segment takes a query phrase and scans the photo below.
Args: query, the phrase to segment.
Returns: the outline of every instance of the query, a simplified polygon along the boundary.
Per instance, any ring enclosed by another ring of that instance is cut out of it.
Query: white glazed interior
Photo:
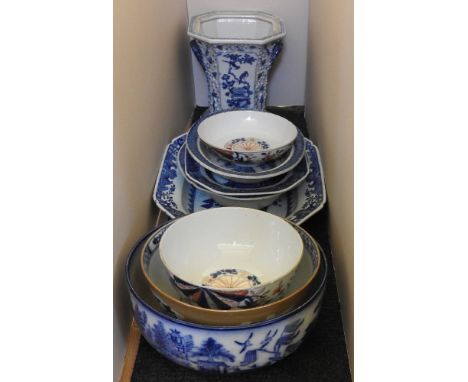
[[[156,286],[165,293],[176,299],[180,299],[180,294],[179,292],[170,281],[168,274],[164,269],[164,265],[161,260],[159,248],[151,258],[146,272]],[[315,270],[312,260],[312,253],[306,251],[300,262],[295,276],[287,287],[284,293],[283,298],[288,296],[302,288],[308,281]],[[137,291],[152,307],[159,308],[159,306],[154,300],[148,284],[145,280],[140,267],[136,266],[132,275],[138,282],[134,282],[138,286]],[[186,297],[183,302],[193,305],[190,299]],[[291,305],[291,309],[295,308]]]
[[[230,111],[210,116],[200,123],[198,130],[199,138],[209,146],[219,149],[224,149],[226,143],[233,139],[254,137],[254,138],[265,141],[269,144],[269,148],[261,151],[268,151],[283,147],[292,144],[297,136],[297,129],[295,125],[286,119],[272,113],[257,111]]]
[[[246,12],[232,11],[222,11],[220,12],[211,12],[195,16],[191,20],[188,31],[189,36],[211,43],[264,44],[284,37],[285,33],[283,24],[279,18],[269,14],[261,12],[250,11]]]
[[[210,38],[256,39],[262,39],[272,34],[272,23],[264,20],[251,18],[230,17],[228,16],[223,18],[215,18],[209,19],[200,23],[200,33]]]
[[[223,207],[191,214],[177,221],[169,227],[162,237],[160,245],[161,260],[169,271],[183,280],[195,285],[201,285],[203,277],[213,272],[223,269],[231,269],[244,270],[257,276],[262,285],[277,280],[291,272],[298,264],[301,259],[303,251],[303,244],[300,236],[294,228],[286,221],[271,214],[261,211],[247,208],[229,207]]]

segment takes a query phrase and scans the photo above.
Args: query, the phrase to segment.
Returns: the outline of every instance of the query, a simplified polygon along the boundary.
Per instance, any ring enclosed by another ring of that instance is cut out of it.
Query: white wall
[[[306,105],[306,116],[310,133],[313,139],[319,146],[324,166],[330,216],[330,235],[338,290],[340,297],[343,320],[351,369],[353,372],[354,322],[354,233],[353,227],[354,213],[354,196],[353,177],[354,173],[353,112],[353,101],[354,92],[353,75],[353,0],[310,0],[308,75]]]
[[[163,150],[170,139],[186,129],[194,104],[190,59],[186,34],[187,13],[185,0],[164,1],[144,0],[115,0],[114,5],[114,381],[119,378],[126,349],[126,342],[131,317],[129,301],[123,277],[123,265],[128,251],[135,241],[154,224],[156,209],[152,199],[152,193]]]
[[[306,74],[308,9],[309,5],[309,0],[191,0],[187,0],[188,12],[189,17],[214,10],[252,10],[263,11],[281,17],[285,25],[286,33],[283,50],[278,57],[270,73],[269,92],[267,105],[304,105]],[[192,55],[193,73],[195,84],[195,97],[197,105],[208,106],[206,78],[196,58]]]

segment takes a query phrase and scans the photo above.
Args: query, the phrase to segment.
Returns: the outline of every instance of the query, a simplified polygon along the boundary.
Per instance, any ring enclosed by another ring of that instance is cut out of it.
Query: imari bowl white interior
[[[171,221],[162,226],[152,234],[142,248],[141,265],[142,272],[154,297],[177,317],[193,323],[230,326],[243,325],[258,322],[277,317],[303,303],[311,288],[316,288],[317,279],[320,279],[321,266],[319,246],[309,234],[299,227],[295,226],[304,243],[304,253],[295,276],[290,284],[286,287],[282,298],[268,304],[247,309],[228,310],[203,308],[196,305],[187,297],[181,298],[177,288],[173,284],[161,261],[159,249],[160,240],[166,230],[175,221]]]
[[[216,114],[205,118],[198,127],[198,135],[201,141],[211,148],[232,160],[244,162],[260,163],[273,160],[280,157],[289,151],[298,134],[297,127],[287,119],[272,113],[248,110],[237,110]]]
[[[178,220],[168,228],[161,239],[160,248],[161,259],[169,274],[173,283],[184,297],[188,297],[199,306],[216,309],[241,309],[261,305],[277,300],[294,276],[303,254],[303,243],[301,237],[290,223],[272,214],[258,210],[236,207],[222,207],[191,214]]]
[[[256,369],[273,364],[296,351],[306,338],[318,316],[326,284],[327,265],[325,257],[321,256],[321,265],[313,286],[308,291],[303,301],[291,310],[274,318],[253,324],[226,327],[221,320],[217,326],[196,324],[177,318],[152,296],[141,272],[139,255],[146,240],[159,229],[154,229],[138,241],[129,254],[125,268],[126,282],[135,319],[143,336],[154,349],[170,360],[182,366],[203,372],[224,373],[232,373]],[[223,311],[228,314],[237,312]]]

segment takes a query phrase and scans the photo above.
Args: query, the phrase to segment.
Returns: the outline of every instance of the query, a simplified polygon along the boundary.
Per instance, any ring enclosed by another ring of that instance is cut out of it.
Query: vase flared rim
[[[273,41],[278,40],[284,37],[286,33],[282,20],[278,17],[264,12],[252,11],[214,11],[198,15],[192,17],[190,21],[187,33],[191,38],[204,41],[211,44],[240,44],[263,45]],[[227,36],[219,36],[209,35],[203,29],[203,24],[212,21],[224,20],[222,19],[243,19],[247,21],[260,22],[269,24],[272,28],[260,36],[253,36],[252,38],[244,36],[239,37]]]

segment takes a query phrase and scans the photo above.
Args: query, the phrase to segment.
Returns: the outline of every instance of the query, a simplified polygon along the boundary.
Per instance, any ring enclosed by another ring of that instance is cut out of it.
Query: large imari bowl
[[[161,259],[171,278],[182,297],[187,297],[201,307],[216,309],[243,309],[262,305],[279,299],[293,278],[303,255],[304,245],[298,232],[289,222],[272,214],[259,210],[237,207],[221,207],[191,214],[176,221],[168,228],[162,237],[159,248]]]
[[[272,113],[250,110],[234,110],[228,112],[215,114],[203,119],[198,128],[198,135],[201,141],[217,152],[234,161],[258,163],[267,162],[279,158],[289,152],[298,134],[298,128],[287,119]]]
[[[203,308],[192,303],[190,299],[181,297],[176,287],[171,280],[162,263],[159,250],[159,244],[164,233],[174,221],[173,220],[151,234],[142,249],[142,272],[153,295],[158,301],[169,309],[179,318],[192,323],[212,325],[236,326],[250,324],[263,321],[277,317],[302,304],[307,298],[312,290],[316,290],[322,279],[324,270],[320,263],[320,250],[316,241],[305,231],[299,227],[294,226],[304,242],[304,252],[296,274],[291,283],[286,287],[282,298],[268,304],[247,309],[227,310]]]
[[[157,304],[148,289],[140,270],[139,255],[143,244],[156,230],[156,228],[139,240],[129,254],[126,264],[126,280],[135,319],[143,336],[153,348],[170,360],[185,367],[204,372],[231,373],[255,369],[273,364],[297,350],[306,337],[312,324],[317,318],[325,287],[327,267],[325,257],[320,258],[323,263],[316,288],[310,290],[305,302],[291,311],[273,319],[250,325],[242,325],[234,327],[213,326],[194,324],[178,319],[162,305]]]
[[[209,112],[232,109],[252,109],[263,110],[266,104],[268,73],[282,46],[281,40],[285,35],[284,25],[279,18],[262,12],[212,12],[192,17],[188,30],[188,34],[191,38],[191,48],[206,75],[208,86]]]

